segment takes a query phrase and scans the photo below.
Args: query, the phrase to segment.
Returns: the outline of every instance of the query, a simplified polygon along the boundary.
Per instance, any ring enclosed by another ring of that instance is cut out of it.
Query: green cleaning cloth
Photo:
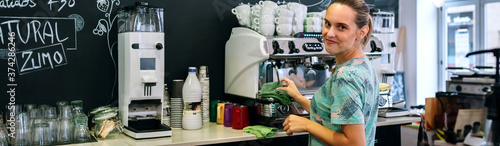
[[[260,95],[263,97],[272,97],[277,99],[284,105],[289,105],[291,102],[288,94],[284,91],[280,90],[276,90],[277,87],[283,87],[283,85],[279,82],[271,82],[263,84],[263,85],[260,91]]]
[[[256,135],[257,138],[270,138],[274,137],[275,134],[279,132],[278,128],[273,127],[269,127],[260,125],[256,125],[254,126],[248,126],[244,128],[243,129],[244,132]]]

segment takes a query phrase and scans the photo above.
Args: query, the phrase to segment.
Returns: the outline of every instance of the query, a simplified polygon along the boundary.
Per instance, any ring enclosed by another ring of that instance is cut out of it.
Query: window
[[[486,49],[499,48],[500,46],[500,15],[499,17],[500,11],[500,2],[491,2],[493,3],[489,3],[485,4],[485,43]],[[492,54],[487,54],[485,65],[488,66],[495,66],[496,59],[495,58]]]
[[[495,66],[495,57],[491,54],[479,55],[475,55],[472,57],[465,57],[466,54],[473,51],[496,48],[500,46],[500,18],[500,0],[447,0],[445,4],[440,10],[439,31],[439,58],[440,62],[439,67],[439,91],[446,91],[446,80],[450,80],[451,74],[446,68],[449,67],[456,67],[473,68],[476,66]]]

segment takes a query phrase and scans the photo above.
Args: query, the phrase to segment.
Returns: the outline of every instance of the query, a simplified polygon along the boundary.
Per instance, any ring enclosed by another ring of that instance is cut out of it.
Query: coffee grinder
[[[144,2],[139,2],[131,6],[125,6],[118,9],[118,66],[119,70],[118,75],[119,80],[118,85],[119,105],[120,117],[125,127],[123,132],[127,135],[135,139],[139,139],[160,137],[171,136],[171,128],[161,123],[163,116],[163,105],[164,91],[163,87],[164,83],[164,53],[163,8],[153,7]]]

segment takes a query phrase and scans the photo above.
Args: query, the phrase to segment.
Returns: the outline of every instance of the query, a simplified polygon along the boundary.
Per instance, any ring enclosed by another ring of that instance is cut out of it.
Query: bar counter
[[[116,139],[97,140],[99,142],[76,144],[71,144],[71,146],[121,146],[125,145],[130,146],[145,146],[168,145],[180,145],[184,146],[189,145],[205,145],[225,143],[236,142],[242,142],[246,141],[257,140],[255,135],[243,132],[243,130],[236,130],[229,127],[225,127],[222,125],[218,125],[215,123],[209,122],[204,124],[203,128],[198,130],[193,130],[173,129],[171,137],[148,139],[139,140],[135,140],[121,133]],[[401,125],[420,121],[420,117],[405,117],[383,118],[379,117],[377,121],[377,126]],[[276,137],[285,137],[288,135],[283,131],[281,131],[274,136]],[[310,134],[306,132],[300,133],[294,133],[293,136],[304,135]]]

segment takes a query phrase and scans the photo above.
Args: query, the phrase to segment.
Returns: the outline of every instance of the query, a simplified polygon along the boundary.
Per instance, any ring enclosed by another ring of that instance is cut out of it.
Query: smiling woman
[[[362,50],[367,43],[372,33],[372,22],[369,12],[369,8],[363,0],[336,0],[327,9],[324,21],[325,23],[322,32],[323,40],[327,52],[334,55],[336,59],[336,65],[333,73],[326,83],[316,92],[310,101],[298,92],[297,87],[293,81],[287,78],[280,79],[284,86],[276,89],[285,91],[302,107],[310,113],[310,119],[306,119],[302,117],[291,115],[283,122],[284,129],[289,136],[296,132],[308,132],[311,134],[309,145],[374,145],[376,125],[377,113],[378,108],[377,103],[379,97],[378,93],[379,89],[375,71],[373,66]]]

